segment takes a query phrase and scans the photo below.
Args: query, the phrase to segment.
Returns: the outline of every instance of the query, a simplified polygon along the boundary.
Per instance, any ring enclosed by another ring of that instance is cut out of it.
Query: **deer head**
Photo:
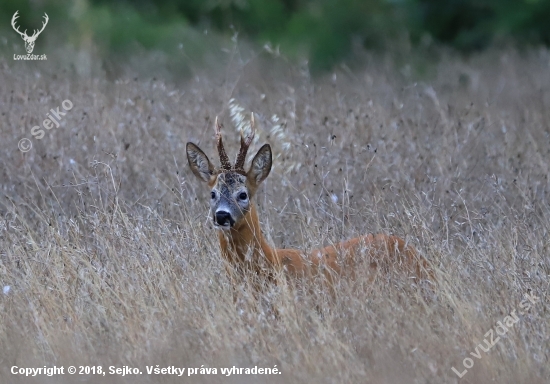
[[[272,153],[269,144],[263,145],[253,159],[248,171],[244,170],[246,155],[255,133],[253,114],[251,120],[251,134],[245,137],[241,131],[241,146],[234,165],[232,166],[227,155],[222,142],[221,129],[217,119],[215,123],[217,147],[221,165],[218,170],[199,147],[189,141],[186,146],[187,156],[190,167],[195,176],[207,184],[211,188],[210,199],[210,215],[216,228],[227,230],[233,228],[238,229],[243,223],[251,207],[251,201],[259,185],[268,177],[272,164]]]
[[[26,33],[26,29],[24,32],[19,31],[19,29],[16,25],[16,21],[19,16],[17,10],[11,19],[11,24],[14,30],[20,34],[23,39],[25,43],[25,48],[28,53],[32,53],[37,38],[44,29],[47,24],[49,20],[48,16],[45,12],[44,16],[44,20],[42,27],[39,31],[35,29],[32,36],[28,36]]]

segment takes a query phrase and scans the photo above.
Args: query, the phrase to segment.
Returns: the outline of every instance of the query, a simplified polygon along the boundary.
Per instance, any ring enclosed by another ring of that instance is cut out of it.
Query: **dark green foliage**
[[[550,1],[545,0],[411,0],[407,2],[410,17],[408,26],[418,35],[428,33],[438,41],[448,43],[461,50],[468,50],[482,48],[500,37],[513,38],[519,41],[550,44],[550,25],[548,21],[550,17]]]
[[[460,49],[465,49],[480,48],[484,46],[489,42],[490,36],[490,30],[487,25],[494,16],[494,9],[490,6],[489,1],[481,0],[477,1],[467,0],[449,0],[445,1],[435,0],[419,0],[410,2],[409,6],[411,10],[412,17],[417,19],[413,21],[417,27],[414,32],[421,34],[429,33],[434,38],[439,41],[452,44]]]

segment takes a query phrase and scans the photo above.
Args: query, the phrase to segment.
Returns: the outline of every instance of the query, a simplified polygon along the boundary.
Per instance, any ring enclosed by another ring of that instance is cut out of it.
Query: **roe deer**
[[[188,162],[193,173],[210,187],[210,216],[217,230],[222,256],[230,266],[246,274],[250,272],[271,277],[273,273],[282,270],[291,275],[298,276],[322,272],[331,283],[335,275],[341,275],[348,266],[352,270],[348,272],[353,274],[353,266],[358,256],[363,256],[373,270],[382,268],[387,270],[398,269],[415,278],[425,278],[432,277],[425,259],[421,258],[413,247],[406,245],[405,241],[399,237],[382,234],[370,234],[352,239],[320,249],[313,250],[308,256],[298,249],[276,249],[271,247],[262,235],[257,209],[252,200],[259,186],[269,175],[272,165],[272,152],[269,144],[264,144],[254,157],[248,171],[244,170],[247,151],[254,137],[254,116],[252,115],[252,133],[245,138],[241,131],[241,145],[235,164],[231,165],[223,145],[220,126],[217,119],[215,123],[217,147],[222,167],[218,170],[210,161],[206,154],[195,144],[188,142],[186,148]]]

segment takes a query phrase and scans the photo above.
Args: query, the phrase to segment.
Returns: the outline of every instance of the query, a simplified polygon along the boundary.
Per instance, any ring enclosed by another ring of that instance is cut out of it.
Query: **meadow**
[[[418,77],[414,68],[385,56],[368,57],[361,68],[340,67],[327,75],[312,77],[306,68],[265,53],[246,58],[235,51],[219,60],[220,70],[194,68],[192,77],[177,80],[153,58],[141,57],[143,72],[94,63],[88,67],[78,65],[79,54],[51,52],[46,63],[0,60],[0,289],[0,383],[165,383],[180,382],[217,383],[547,383],[550,376],[550,315],[548,307],[550,276],[550,126],[550,51],[494,49],[466,58],[444,52]],[[380,232],[399,235],[415,246],[436,270],[437,284],[422,292],[393,274],[380,274],[373,285],[366,285],[359,270],[356,280],[341,279],[334,298],[320,284],[301,291],[284,283],[267,287],[262,303],[257,301],[244,284],[233,288],[224,270],[215,231],[208,217],[209,190],[191,174],[185,154],[186,141],[196,142],[217,163],[213,126],[216,115],[224,125],[224,142],[231,158],[237,153],[239,134],[233,120],[254,111],[258,129],[250,157],[267,141],[274,150],[274,168],[256,196],[265,235],[276,247],[295,247],[305,251],[365,233]],[[67,366],[138,367],[143,375],[75,375],[26,377],[12,374],[11,367],[38,367]],[[41,140],[30,132],[66,100],[73,104],[57,127],[47,130]],[[146,366],[216,368],[219,374],[148,375]],[[509,315],[515,310],[519,320],[486,352],[476,347]],[[220,367],[277,367],[281,375],[222,375]],[[33,143],[28,153],[18,150],[18,141],[25,136]],[[525,311],[525,294],[539,298]]]

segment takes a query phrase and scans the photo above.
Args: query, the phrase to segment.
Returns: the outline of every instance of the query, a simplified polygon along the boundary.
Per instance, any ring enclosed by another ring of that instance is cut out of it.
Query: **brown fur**
[[[245,219],[238,223],[226,233],[220,230],[218,234],[222,257],[234,268],[240,271],[248,271],[258,275],[267,275],[260,263],[252,262],[264,259],[274,272],[283,271],[288,275],[295,277],[316,275],[320,273],[324,274],[328,281],[332,282],[335,276],[345,274],[354,276],[354,265],[358,262],[357,257],[364,257],[373,271],[382,269],[387,271],[391,268],[405,273],[410,277],[423,279],[432,277],[426,260],[420,257],[415,249],[399,237],[382,234],[371,234],[350,239],[337,244],[314,250],[308,255],[297,249],[276,249],[271,247],[262,235],[256,207],[252,206],[251,210],[246,214]]]
[[[403,272],[409,277],[425,279],[433,277],[425,259],[421,258],[413,247],[409,246],[399,237],[382,234],[370,234],[352,239],[320,249],[315,249],[308,256],[296,249],[275,249],[269,246],[262,234],[256,207],[252,201],[258,187],[269,174],[272,164],[271,147],[266,144],[257,152],[247,173],[243,170],[244,156],[254,136],[254,130],[247,139],[241,138],[240,159],[233,168],[229,163],[222,142],[220,128],[216,121],[216,132],[219,154],[222,161],[222,170],[217,170],[202,150],[192,143],[187,143],[187,156],[192,171],[198,178],[208,183],[212,191],[211,214],[216,225],[226,228],[218,233],[222,256],[228,263],[228,269],[233,269],[246,274],[252,272],[254,277],[263,275],[271,279],[275,272],[282,271],[293,276],[309,276],[323,274],[329,282],[333,282],[335,275],[347,274],[353,276],[355,269],[360,262],[367,262],[373,271],[383,270],[387,272],[396,271]],[[224,222],[216,223],[218,213],[226,215],[219,218]]]

